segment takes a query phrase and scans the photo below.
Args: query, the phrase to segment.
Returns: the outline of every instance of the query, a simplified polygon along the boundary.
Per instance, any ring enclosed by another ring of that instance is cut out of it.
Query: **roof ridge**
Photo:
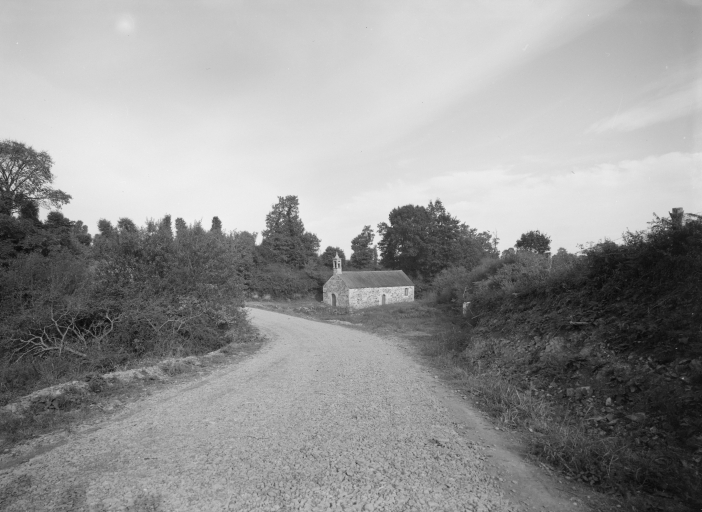
[[[332,276],[340,278],[348,288],[376,288],[399,287],[405,287],[414,286],[414,284],[402,270],[363,270],[359,271],[350,271]]]

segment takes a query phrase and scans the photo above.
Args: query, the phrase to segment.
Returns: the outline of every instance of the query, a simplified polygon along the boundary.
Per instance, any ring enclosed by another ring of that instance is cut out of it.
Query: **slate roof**
[[[395,287],[399,287],[414,286],[414,284],[402,270],[395,270],[393,271],[360,271],[344,272],[337,274],[349,289],[368,288]]]

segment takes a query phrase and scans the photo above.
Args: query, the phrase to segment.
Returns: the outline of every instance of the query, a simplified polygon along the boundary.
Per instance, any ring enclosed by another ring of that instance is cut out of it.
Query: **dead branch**
[[[158,334],[165,327],[169,324],[171,324],[171,331],[174,333],[180,332],[181,329],[189,322],[205,314],[204,312],[203,312],[186,317],[182,317],[178,316],[171,318],[166,319],[164,322],[159,325],[156,324],[147,318],[145,320],[154,331]]]
[[[81,328],[77,326],[75,315],[71,317],[71,321],[69,326],[74,335],[86,346],[90,343],[100,343],[114,330],[115,324],[121,320],[123,314],[117,314],[114,318],[110,316],[110,311],[108,310],[105,314],[105,319],[99,322],[92,322],[88,328]]]
[[[168,319],[159,326],[157,328],[156,326],[150,319],[146,318],[146,321],[149,325],[155,332],[156,334],[160,333],[160,330],[169,323],[175,321],[172,319]]]
[[[178,325],[179,326],[175,327],[176,320],[174,318],[174,328],[173,332],[176,333],[180,331],[183,327],[185,325],[190,321],[203,315],[204,315],[204,311],[200,313],[186,318],[182,318],[178,319]]]
[[[58,344],[59,356],[62,354],[65,343],[66,337],[71,327],[65,327],[62,332],[62,329],[58,322],[60,320],[67,314],[64,313],[57,319],[54,318],[53,307],[51,313],[51,319],[57,332],[58,332],[60,336],[60,340]],[[47,339],[51,340],[51,336],[46,327],[44,327],[42,331],[44,335],[41,340]],[[55,337],[53,341],[55,342]]]
[[[37,357],[41,357],[53,352],[58,352],[59,357],[63,355],[64,351],[83,358],[87,358],[86,354],[67,345],[67,343],[71,337],[78,339],[86,346],[90,342],[101,342],[114,328],[115,323],[120,320],[121,314],[111,318],[109,311],[105,316],[107,321],[91,325],[88,329],[77,327],[77,314],[70,314],[66,311],[57,316],[52,309],[50,313],[51,323],[34,332],[30,332],[27,337],[11,338],[11,341],[19,345],[13,352],[13,356],[17,355],[17,362],[27,355]]]
[[[60,356],[63,350],[85,359],[87,355],[70,347],[66,346],[61,342],[55,345],[55,337],[47,333],[46,327],[38,334],[34,334],[25,339],[19,338],[13,338],[10,340],[21,345],[13,351],[13,355],[19,354],[16,361],[21,360],[24,356],[28,355],[36,357],[41,357],[53,351],[58,351]]]

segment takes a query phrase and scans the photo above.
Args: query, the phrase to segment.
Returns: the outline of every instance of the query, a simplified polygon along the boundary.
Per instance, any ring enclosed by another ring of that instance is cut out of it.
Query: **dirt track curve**
[[[0,508],[9,511],[53,510],[206,511],[229,510],[423,510],[495,511],[518,510],[585,510],[554,494],[519,461],[492,446],[487,429],[465,405],[456,406],[446,390],[414,361],[396,342],[353,329],[252,309],[252,320],[272,341],[260,353],[197,382],[177,385],[131,405],[128,410],[93,429],[73,434],[68,442],[0,474]]]

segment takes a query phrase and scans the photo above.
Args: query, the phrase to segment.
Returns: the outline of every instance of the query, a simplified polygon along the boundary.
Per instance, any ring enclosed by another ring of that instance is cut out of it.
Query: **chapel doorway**
[[[385,305],[386,303],[386,296],[384,293],[382,296],[382,305]]]
[[[336,307],[337,303],[337,299],[335,294],[332,294],[332,306],[335,307]]]

